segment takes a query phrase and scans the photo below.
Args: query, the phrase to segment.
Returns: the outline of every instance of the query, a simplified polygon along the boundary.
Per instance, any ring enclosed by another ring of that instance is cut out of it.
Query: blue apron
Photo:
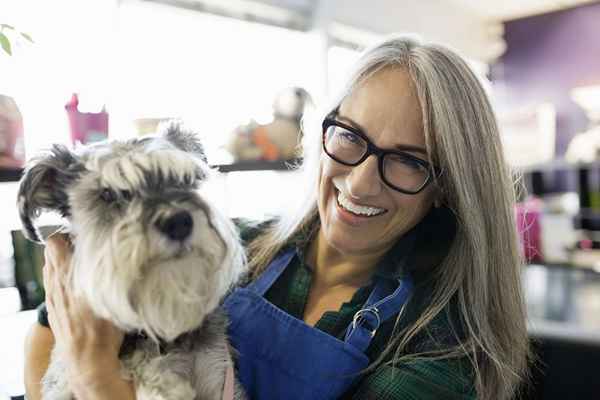
[[[245,288],[238,288],[225,300],[224,305],[230,320],[228,331],[231,344],[237,351],[237,376],[250,399],[256,400],[285,399],[337,399],[349,389],[369,363],[365,351],[371,342],[379,325],[399,312],[412,290],[412,281],[406,278],[395,283],[392,287],[383,279],[378,282],[361,310],[357,312],[347,330],[343,341],[309,325],[285,312],[266,300],[263,296],[289,264],[296,252],[293,248],[277,256],[257,279]]]

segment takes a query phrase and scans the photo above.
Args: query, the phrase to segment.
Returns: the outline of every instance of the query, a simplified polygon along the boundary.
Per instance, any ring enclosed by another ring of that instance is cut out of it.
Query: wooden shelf
[[[224,173],[230,172],[253,171],[288,171],[294,169],[294,166],[299,164],[302,160],[297,158],[297,159],[271,161],[242,161],[231,164],[217,165],[211,166]]]
[[[18,182],[21,177],[23,170],[22,168],[15,169],[11,169],[1,168],[0,166],[0,182]]]

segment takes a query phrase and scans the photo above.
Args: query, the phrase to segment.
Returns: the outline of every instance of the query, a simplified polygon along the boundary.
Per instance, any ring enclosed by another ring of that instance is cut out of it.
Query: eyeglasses
[[[430,182],[434,174],[439,175],[440,169],[431,166],[428,162],[403,151],[384,150],[377,147],[359,130],[335,119],[335,114],[331,113],[322,123],[323,135],[323,149],[330,158],[344,165],[351,166],[358,166],[372,154],[376,155],[378,159],[378,170],[382,181],[395,190],[407,194],[416,194],[423,190]]]

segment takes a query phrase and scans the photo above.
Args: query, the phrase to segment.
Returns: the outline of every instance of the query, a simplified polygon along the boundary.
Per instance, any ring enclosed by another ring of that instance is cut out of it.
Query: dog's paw
[[[137,400],[188,400],[196,398],[196,392],[190,383],[184,380],[179,376],[173,373],[163,372],[160,377],[155,377],[157,378],[150,381],[139,382],[136,386],[136,396]]]
[[[171,388],[159,388],[143,385],[136,387],[136,400],[188,400],[196,398],[196,393],[190,385],[186,385],[180,385],[179,387]]]

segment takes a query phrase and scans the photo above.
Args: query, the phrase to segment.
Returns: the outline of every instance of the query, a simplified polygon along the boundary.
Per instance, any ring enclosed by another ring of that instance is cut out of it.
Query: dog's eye
[[[116,195],[114,191],[110,189],[106,188],[101,192],[100,197],[102,200],[108,203],[114,202],[116,199]]]
[[[122,190],[120,193],[122,198],[127,201],[130,201],[132,199],[132,195],[130,191],[126,190]]]

